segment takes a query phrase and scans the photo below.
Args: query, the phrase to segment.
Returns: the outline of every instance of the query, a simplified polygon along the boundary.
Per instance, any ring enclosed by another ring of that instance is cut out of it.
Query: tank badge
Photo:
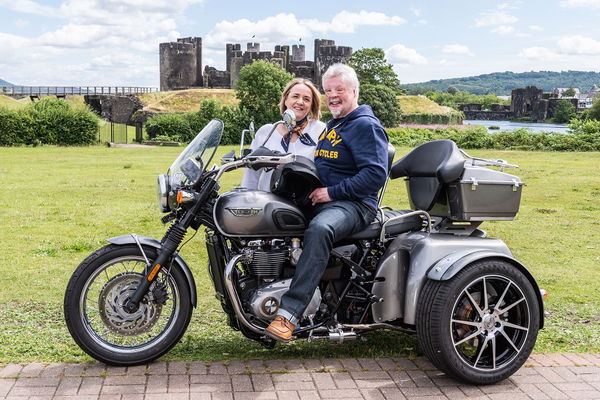
[[[228,208],[226,209],[230,212],[235,216],[240,217],[246,217],[255,216],[259,214],[262,210],[261,208]]]

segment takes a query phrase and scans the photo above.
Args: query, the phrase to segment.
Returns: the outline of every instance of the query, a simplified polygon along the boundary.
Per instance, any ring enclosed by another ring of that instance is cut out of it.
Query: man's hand
[[[319,203],[323,203],[332,201],[328,193],[328,191],[326,187],[322,187],[314,190],[309,196],[309,198],[312,202],[313,206]]]

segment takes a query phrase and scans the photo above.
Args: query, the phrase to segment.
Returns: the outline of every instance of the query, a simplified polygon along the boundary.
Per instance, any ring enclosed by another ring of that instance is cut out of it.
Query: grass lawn
[[[105,238],[133,232],[160,238],[164,232],[155,198],[156,175],[165,172],[182,148],[116,148],[96,147],[76,148],[40,147],[36,148],[0,148],[0,181],[5,184],[0,199],[0,241],[2,247],[0,291],[0,363],[36,361],[90,361],[72,341],[63,322],[62,304],[64,289],[73,270],[91,251],[105,244]],[[531,270],[541,286],[551,293],[546,305],[546,328],[540,333],[535,352],[600,352],[600,153],[547,153],[533,152],[471,151],[476,156],[505,159],[522,167],[517,173],[526,183],[519,215],[513,222],[486,222],[482,227],[492,236],[504,239],[517,257]],[[193,270],[198,287],[199,304],[184,339],[164,358],[183,360],[210,360],[262,358],[356,357],[410,355],[418,353],[415,336],[389,332],[376,332],[356,341],[342,344],[297,342],[267,350],[230,329],[216,299],[206,269],[207,264],[202,231],[181,252]],[[408,209],[403,182],[394,181],[389,185],[385,204]],[[241,170],[228,174],[222,182],[223,190],[229,190],[241,180]],[[405,154],[409,149],[399,148],[398,156]],[[223,147],[218,153],[222,154],[233,147]]]

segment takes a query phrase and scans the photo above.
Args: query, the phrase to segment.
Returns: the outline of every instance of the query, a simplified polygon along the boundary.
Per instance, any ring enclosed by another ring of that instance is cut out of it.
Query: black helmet
[[[271,192],[278,195],[293,201],[297,206],[304,207],[310,205],[311,201],[308,197],[315,189],[322,186],[317,173],[316,167],[313,161],[303,156],[296,156],[296,160],[292,163],[281,165],[273,171],[270,184]]]

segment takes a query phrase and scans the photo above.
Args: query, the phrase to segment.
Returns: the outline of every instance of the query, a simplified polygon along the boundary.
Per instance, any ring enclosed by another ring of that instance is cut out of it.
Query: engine
[[[289,288],[296,264],[301,253],[300,239],[295,238],[287,242],[281,239],[263,240],[255,240],[248,242],[242,250],[243,257],[242,262],[245,268],[245,274],[239,281],[239,291],[242,302],[246,311],[263,320],[270,320],[274,318],[280,306],[282,296]],[[318,310],[321,303],[321,291],[317,288],[303,316],[308,317],[314,315]]]

